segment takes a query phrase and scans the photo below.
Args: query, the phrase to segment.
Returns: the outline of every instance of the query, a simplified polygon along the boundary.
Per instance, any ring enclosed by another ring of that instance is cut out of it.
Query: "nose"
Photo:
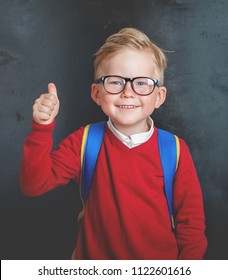
[[[131,82],[129,81],[127,81],[124,89],[121,94],[121,97],[124,98],[130,98],[135,97],[135,93],[132,88]]]

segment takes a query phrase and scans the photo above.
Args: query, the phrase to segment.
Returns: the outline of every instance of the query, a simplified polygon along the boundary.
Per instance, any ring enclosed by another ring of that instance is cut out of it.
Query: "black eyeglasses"
[[[95,83],[102,83],[106,92],[112,94],[118,94],[122,92],[125,88],[128,81],[131,83],[131,86],[133,90],[136,94],[144,96],[149,95],[154,91],[155,86],[159,86],[158,87],[162,86],[161,82],[158,80],[153,78],[143,77],[127,78],[120,76],[109,75],[107,76],[103,76],[96,80]]]

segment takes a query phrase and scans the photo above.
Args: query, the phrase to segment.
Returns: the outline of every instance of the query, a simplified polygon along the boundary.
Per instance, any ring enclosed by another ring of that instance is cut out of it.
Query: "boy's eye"
[[[122,81],[117,79],[110,78],[106,80],[106,83],[114,86],[119,86],[123,85],[123,82]]]
[[[141,79],[142,78],[134,80],[134,85],[137,87],[149,86],[153,86],[154,84],[153,80],[148,78],[143,78]]]
[[[138,79],[140,80],[136,79],[134,82],[134,85],[138,87],[147,86],[148,84],[148,79]]]
[[[144,81],[137,81],[136,84],[136,86],[143,86],[149,84]]]
[[[119,81],[111,81],[110,84],[117,85],[121,85],[121,82]]]

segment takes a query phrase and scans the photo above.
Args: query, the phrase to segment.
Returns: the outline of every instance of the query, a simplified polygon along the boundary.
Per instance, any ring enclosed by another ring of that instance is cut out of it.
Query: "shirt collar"
[[[129,137],[123,134],[115,128],[110,118],[107,123],[109,128],[116,137],[123,143],[124,143],[127,147],[132,148],[141,144],[145,143],[152,135],[154,131],[154,125],[153,121],[151,117],[149,117],[147,121],[148,125],[150,126],[150,130],[146,132],[134,134],[129,136]]]

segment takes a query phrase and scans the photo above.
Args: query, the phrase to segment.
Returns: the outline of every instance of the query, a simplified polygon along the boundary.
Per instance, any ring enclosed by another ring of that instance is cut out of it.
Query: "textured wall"
[[[54,136],[55,145],[69,133],[86,123],[103,119],[103,115],[90,98],[90,85],[93,80],[92,60],[95,52],[107,36],[123,27],[130,26],[142,29],[154,41],[167,51],[169,67],[166,73],[166,84],[168,88],[168,98],[166,103],[154,116],[156,125],[172,131],[185,139],[191,150],[202,186],[205,206],[209,244],[207,259],[228,259],[228,194],[227,187],[228,179],[227,164],[228,154],[227,150],[228,134],[227,126],[228,28],[228,2],[220,0],[175,0],[96,1],[70,0],[41,0],[13,1],[1,0],[0,5],[0,172],[0,211],[1,215],[0,246],[1,258],[18,259],[68,259],[74,246],[77,229],[76,215],[80,207],[77,190],[72,183],[67,187],[60,187],[44,196],[33,198],[24,197],[19,191],[18,174],[22,151],[23,140],[30,130],[32,105],[37,96],[46,91],[46,84],[51,81],[55,82],[58,88],[61,105]]]

